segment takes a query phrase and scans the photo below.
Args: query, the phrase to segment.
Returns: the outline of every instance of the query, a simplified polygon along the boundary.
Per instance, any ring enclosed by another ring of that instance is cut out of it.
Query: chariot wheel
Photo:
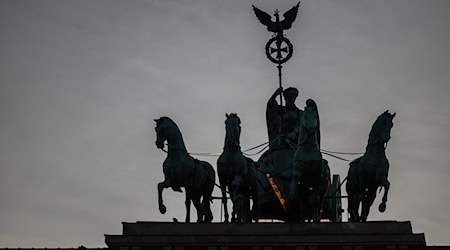
[[[340,183],[340,176],[338,175],[333,175],[333,177],[331,187],[331,194],[333,194],[331,198],[331,212],[330,217],[329,219],[334,222],[342,222],[342,214],[344,210],[342,208],[342,197]]]

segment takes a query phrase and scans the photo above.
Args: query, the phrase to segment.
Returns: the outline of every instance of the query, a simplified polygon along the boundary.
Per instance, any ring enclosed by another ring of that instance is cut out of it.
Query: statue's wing
[[[295,20],[298,12],[300,2],[298,2],[298,4],[289,10],[285,13],[282,15],[286,18],[282,21],[281,22],[283,29],[287,30],[287,29],[291,28],[292,24]]]
[[[264,25],[268,27],[266,28],[270,31],[272,31],[272,29],[274,22],[271,21],[271,16],[265,12],[259,9],[253,5],[252,4],[254,12],[259,21]]]

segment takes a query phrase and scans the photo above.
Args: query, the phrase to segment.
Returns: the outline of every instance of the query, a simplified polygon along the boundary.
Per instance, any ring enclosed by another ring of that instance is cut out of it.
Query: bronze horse
[[[388,180],[389,163],[385,153],[385,146],[391,137],[391,128],[394,126],[392,121],[396,114],[390,114],[389,111],[384,111],[377,119],[373,125],[369,135],[368,143],[365,154],[361,157],[351,162],[348,174],[346,189],[348,196],[348,208],[350,215],[350,221],[355,222],[366,222],[370,208],[375,199],[378,187],[384,187],[384,194],[379,209],[380,212],[385,212],[390,184]],[[359,214],[359,210],[360,202],[362,205],[361,214]]]
[[[291,192],[294,192],[295,195],[291,196],[292,201],[298,200],[300,204],[292,204],[291,207],[298,207],[300,212],[299,217],[300,221],[311,220],[319,223],[321,215],[321,211],[326,192],[328,191],[330,183],[330,170],[320,151],[320,147],[319,118],[316,104],[312,100],[308,100],[307,105],[304,111],[301,123],[298,147],[294,156],[294,166]]]
[[[219,156],[217,163],[217,168],[222,196],[222,203],[224,207],[225,222],[229,222],[229,216],[227,206],[227,198],[226,193],[228,189],[233,205],[232,222],[247,222],[251,221],[250,212],[250,200],[248,176],[248,172],[249,164],[251,164],[252,160],[244,156],[240,147],[240,135],[241,131],[240,122],[240,118],[234,113],[226,114],[225,129],[226,133],[223,153]]]
[[[166,213],[166,208],[163,203],[162,194],[163,189],[171,187],[175,191],[182,192],[181,187],[185,187],[186,200],[185,198],[186,212],[186,222],[190,222],[190,206],[192,201],[197,211],[197,222],[212,222],[213,216],[210,207],[211,197],[215,183],[215,171],[209,163],[195,159],[189,155],[186,149],[181,132],[176,124],[169,117],[162,117],[154,121],[157,123],[155,130],[157,134],[156,146],[162,150],[164,147],[164,142],[167,141],[168,147],[167,156],[163,164],[164,181],[158,184],[158,195],[159,209],[162,214]]]

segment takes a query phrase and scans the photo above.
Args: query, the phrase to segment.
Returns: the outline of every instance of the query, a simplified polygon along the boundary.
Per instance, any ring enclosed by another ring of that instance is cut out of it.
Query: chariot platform
[[[331,222],[311,223],[265,223],[231,224],[217,223],[207,224],[185,223],[153,222],[139,222],[133,223],[123,222],[123,235],[105,235],[106,243],[111,250],[212,250],[309,250],[325,250],[340,249],[344,250],[407,249],[428,249],[425,242],[425,237],[423,233],[413,233],[410,221],[403,222],[393,221],[377,221],[362,223],[335,223]]]

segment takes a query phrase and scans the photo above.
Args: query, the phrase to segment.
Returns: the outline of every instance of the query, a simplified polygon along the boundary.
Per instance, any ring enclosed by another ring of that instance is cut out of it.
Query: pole
[[[282,65],[279,63],[277,66],[278,70],[279,82],[279,86],[281,89],[282,85],[282,72],[281,74]],[[279,115],[281,115],[280,120],[280,132],[283,128],[283,121],[282,114]],[[282,93],[280,93],[280,106],[283,106],[282,95]],[[282,141],[284,137],[282,137],[278,139],[278,144],[281,145],[282,145]]]
[[[281,74],[282,65],[280,64],[278,64],[277,68],[278,68],[279,84],[280,89],[282,86],[282,72]],[[280,104],[282,107],[282,93],[280,93]]]

